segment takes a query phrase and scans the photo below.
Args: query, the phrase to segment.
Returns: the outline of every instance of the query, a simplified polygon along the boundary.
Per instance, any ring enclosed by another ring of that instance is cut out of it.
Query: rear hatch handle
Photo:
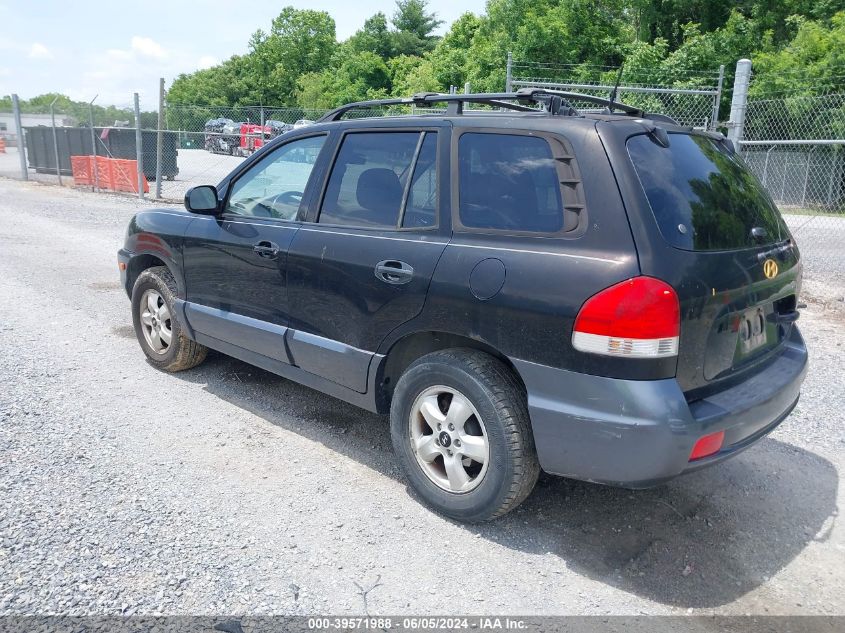
[[[800,313],[797,309],[789,312],[784,313],[780,313],[774,312],[769,315],[770,320],[778,324],[787,324],[796,322],[800,317]]]

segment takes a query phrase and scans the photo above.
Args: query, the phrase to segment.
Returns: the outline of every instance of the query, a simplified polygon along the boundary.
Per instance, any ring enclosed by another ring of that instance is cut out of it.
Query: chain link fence
[[[845,94],[789,94],[749,99],[741,144],[743,157],[782,208],[822,214],[845,214],[845,104]]]
[[[29,172],[28,176],[33,179],[49,182],[57,182],[55,165],[58,154],[60,162],[67,149],[66,140],[63,130],[69,128],[76,128],[81,122],[77,112],[70,111],[65,104],[54,104],[51,108],[50,103],[33,105],[22,101],[19,111],[20,126],[27,130],[34,130],[43,134],[44,138],[27,153],[26,148],[26,140],[21,138],[14,112],[0,112],[0,176],[19,179],[25,165]],[[55,140],[52,133],[55,124],[56,133]],[[37,153],[38,160],[33,162]]]
[[[740,145],[742,156],[778,205],[803,253],[808,279],[830,279],[823,287],[817,287],[815,291],[823,296],[831,289],[839,300],[845,286],[845,258],[842,254],[845,247],[845,93],[818,94],[811,88],[806,87],[798,91],[749,97]],[[750,91],[754,94],[753,80]]]

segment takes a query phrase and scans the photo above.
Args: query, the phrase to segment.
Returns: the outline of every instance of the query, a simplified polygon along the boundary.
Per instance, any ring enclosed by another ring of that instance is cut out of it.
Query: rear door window
[[[638,135],[628,140],[627,146],[629,154],[664,239],[674,247],[692,251],[733,250],[775,243],[788,238],[789,234],[774,203],[755,177],[743,164],[740,159],[715,139],[693,134],[674,133],[668,135],[670,147],[664,147],[649,135]],[[755,231],[757,237],[752,236],[752,229],[763,229]]]
[[[546,139],[534,136],[484,133],[463,133],[458,142],[459,164],[459,207],[460,223],[466,228],[501,230],[515,232],[556,233],[563,228],[563,211],[559,179],[554,156]]]
[[[332,169],[318,221],[322,223],[349,226],[394,228],[398,226],[405,188],[420,138],[420,132],[357,132],[346,135]]]

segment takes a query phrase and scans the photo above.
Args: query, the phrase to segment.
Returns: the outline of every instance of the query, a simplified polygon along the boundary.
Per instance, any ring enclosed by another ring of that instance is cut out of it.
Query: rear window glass
[[[774,243],[788,238],[788,232],[774,203],[752,173],[721,143],[703,136],[675,133],[669,135],[669,148],[663,147],[649,135],[633,136],[627,143],[628,151],[664,239],[677,248],[696,251],[737,249]],[[752,237],[753,228],[762,228],[766,233],[761,237]]]
[[[531,136],[482,133],[463,133],[459,141],[460,183],[460,221],[464,227],[525,232],[553,233],[563,229],[563,216],[560,188],[555,159],[546,139]]]

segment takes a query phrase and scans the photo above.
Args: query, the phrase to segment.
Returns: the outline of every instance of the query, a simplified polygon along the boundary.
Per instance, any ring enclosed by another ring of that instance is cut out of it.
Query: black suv
[[[209,347],[377,413],[389,413],[394,450],[407,478],[421,498],[441,513],[469,522],[490,519],[513,509],[531,492],[540,471],[631,488],[651,486],[738,453],[775,428],[795,407],[807,365],[807,352],[796,325],[801,269],[798,250],[774,204],[722,135],[682,127],[667,118],[594,97],[532,89],[510,94],[432,95],[343,106],[312,125],[283,134],[250,157],[217,186],[194,187],[184,198],[188,213],[174,209],[144,210],[132,220],[118,261],[139,342],[153,366],[174,372],[198,365]],[[343,116],[359,107],[421,107],[445,103],[446,113],[362,118]],[[571,106],[575,99],[600,106],[582,114]]]

